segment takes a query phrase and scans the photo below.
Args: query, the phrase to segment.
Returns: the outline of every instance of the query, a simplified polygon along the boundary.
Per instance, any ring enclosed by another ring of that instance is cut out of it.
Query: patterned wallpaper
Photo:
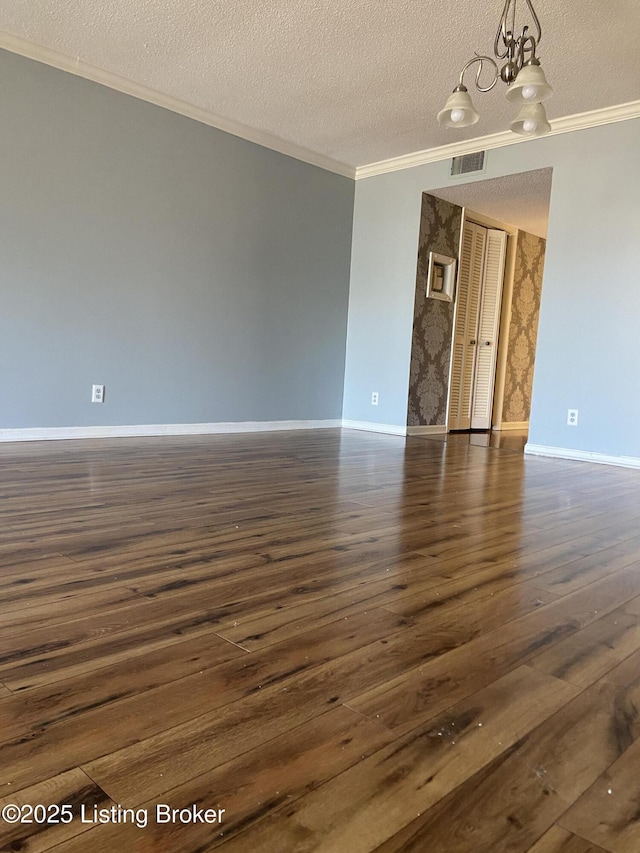
[[[546,244],[544,239],[520,230],[517,239],[511,318],[509,330],[507,363],[502,418],[504,422],[524,422],[529,420],[533,375]]]
[[[445,424],[454,308],[454,304],[425,297],[426,292],[429,252],[433,251],[458,259],[462,212],[461,207],[424,193],[422,199],[416,290],[415,299],[407,422],[409,426]]]

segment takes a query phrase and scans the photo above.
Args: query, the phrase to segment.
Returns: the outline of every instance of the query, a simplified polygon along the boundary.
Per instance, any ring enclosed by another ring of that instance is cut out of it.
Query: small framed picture
[[[449,302],[453,301],[454,296],[456,269],[457,264],[456,259],[440,254],[433,252],[429,252],[429,260],[426,297]]]

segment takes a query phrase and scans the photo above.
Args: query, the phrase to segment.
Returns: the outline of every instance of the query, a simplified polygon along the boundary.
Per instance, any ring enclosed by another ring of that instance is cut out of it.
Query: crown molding
[[[83,78],[157,106],[166,109],[279,153],[345,177],[353,179],[356,175],[354,167],[292,143],[271,134],[217,115],[207,110],[130,80],[117,74],[101,69],[79,60],[0,30],[0,48]]]
[[[525,137],[521,137],[509,131],[498,133],[453,143],[370,164],[357,167],[355,171],[356,180],[367,178],[447,159],[482,150],[489,150],[530,141]],[[640,100],[563,117],[551,121],[552,129],[546,136],[552,136],[640,117]]]
[[[480,150],[488,150],[522,143],[530,140],[506,131],[440,146],[365,165],[355,167],[290,142],[274,135],[215,114],[203,108],[165,94],[116,74],[96,67],[80,60],[0,30],[0,48],[83,78],[194,120],[279,153],[345,177],[358,180],[443,160]],[[640,100],[560,118],[551,122],[552,128],[548,136],[580,130],[640,117]]]

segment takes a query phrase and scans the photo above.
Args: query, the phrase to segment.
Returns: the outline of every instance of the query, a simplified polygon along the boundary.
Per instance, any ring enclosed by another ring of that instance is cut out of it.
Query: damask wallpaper
[[[445,424],[454,308],[455,304],[426,298],[427,275],[430,250],[458,259],[462,213],[461,207],[424,193],[422,200],[412,344],[407,424],[412,426]]]
[[[520,230],[517,240],[513,291],[507,355],[507,364],[502,416],[503,422],[525,422],[529,420],[530,406],[542,284],[546,243],[544,239]]]

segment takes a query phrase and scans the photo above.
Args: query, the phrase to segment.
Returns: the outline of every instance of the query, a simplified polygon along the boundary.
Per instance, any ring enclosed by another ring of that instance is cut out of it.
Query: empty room
[[[0,16],[0,850],[24,853],[312,853],[638,853],[640,849],[640,199],[640,5],[551,0],[268,2],[4,1]]]

